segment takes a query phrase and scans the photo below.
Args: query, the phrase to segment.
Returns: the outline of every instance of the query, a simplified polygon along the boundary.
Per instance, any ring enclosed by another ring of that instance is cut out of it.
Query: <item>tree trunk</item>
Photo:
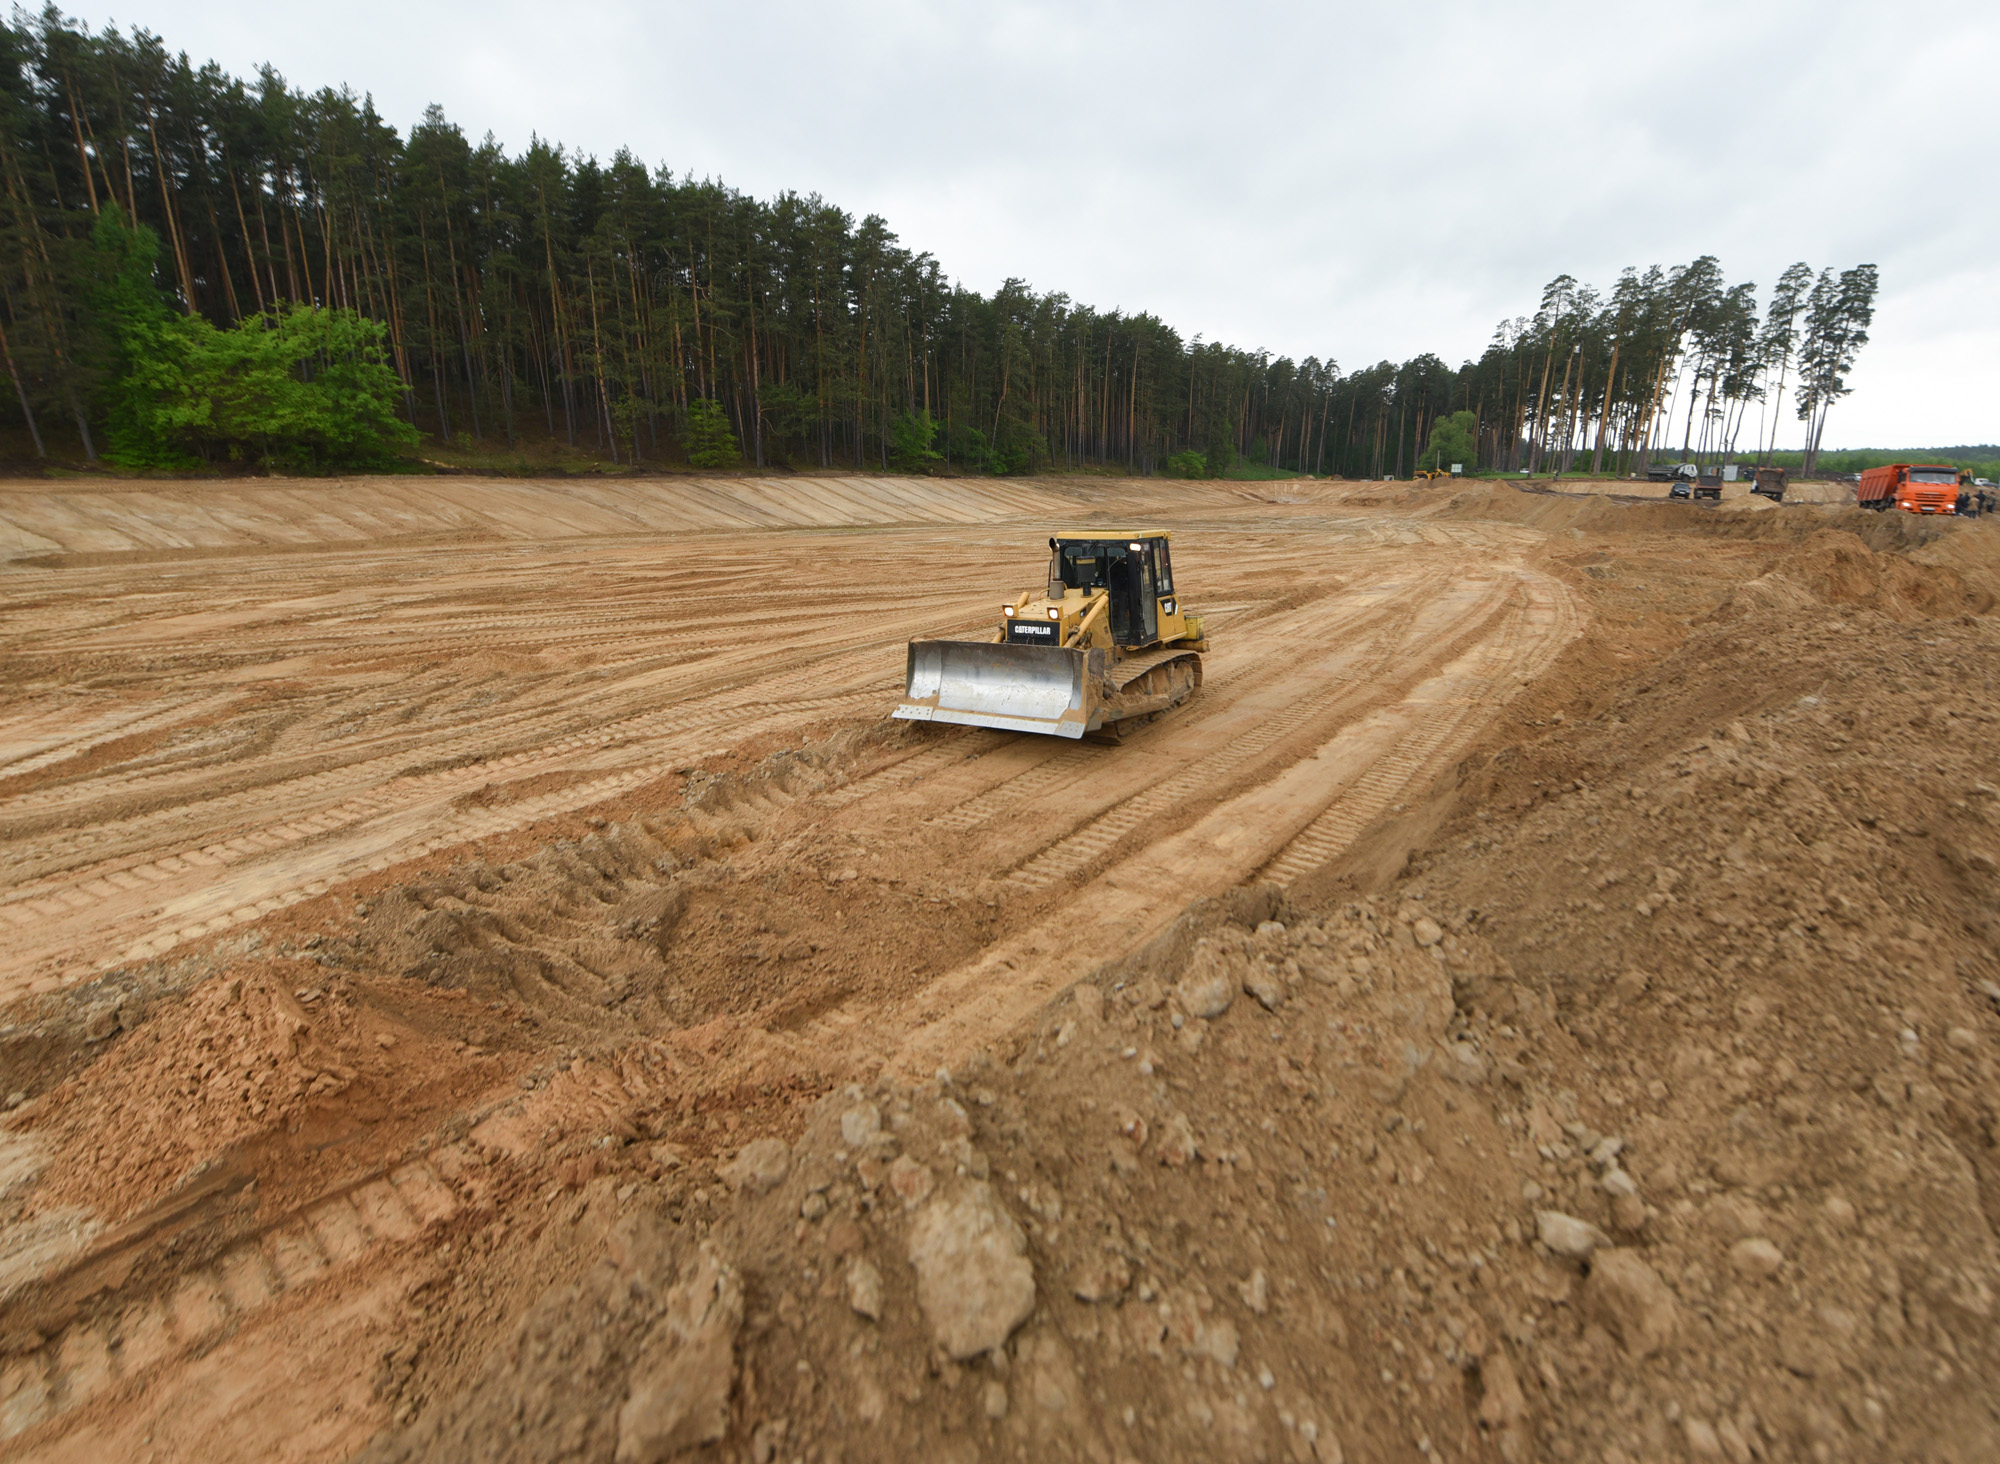
[[[4,355],[6,368],[13,383],[38,459],[46,460],[47,454],[34,413],[15,363],[3,325],[0,325],[0,355]]]
[[[1768,448],[1760,455],[1760,462],[1767,465],[1775,450],[1775,442],[1781,420],[1785,385],[1791,351],[1789,347],[1781,357],[1779,379],[1773,400],[1771,429]]]
[[[586,259],[587,283],[590,300],[593,354],[597,387],[600,399],[600,412],[605,428],[610,452],[614,465],[620,462],[617,444],[615,420],[612,416],[610,397],[603,364],[603,350],[599,311],[594,280],[594,266]]]
[[[80,166],[86,185],[89,205],[94,216],[99,213],[99,203],[81,128],[73,87],[66,73],[64,79],[66,98],[72,124]],[[39,436],[37,437],[38,456],[40,452]]]
[[[1594,479],[1601,473],[1607,425],[1615,388],[1621,342],[1614,341],[1614,348],[1610,359],[1591,466],[1591,475]]]
[[[1527,470],[1531,476],[1538,470],[1540,463],[1543,419],[1546,414],[1546,385],[1552,371],[1553,345],[1545,356],[1545,367],[1535,398],[1535,418],[1532,430],[1529,434],[1529,452]]]
[[[156,164],[156,175],[162,198],[164,217],[182,288],[185,312],[192,317],[197,311],[192,277],[167,180],[167,171],[152,117],[149,111],[147,122]]]

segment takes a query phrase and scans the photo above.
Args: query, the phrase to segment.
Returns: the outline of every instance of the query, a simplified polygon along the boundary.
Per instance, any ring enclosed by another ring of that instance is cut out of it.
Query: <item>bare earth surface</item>
[[[2000,530],[1809,505],[1715,510],[1478,486],[835,479],[0,485],[0,1095],[0,1452],[33,1459],[1299,1458],[1986,1459],[2000,1451],[1994,1316],[2000,1191],[1993,650]],[[888,723],[909,637],[975,631],[1038,573],[1052,528],[1170,527],[1181,585],[1214,641],[1196,698],[1120,746]]]

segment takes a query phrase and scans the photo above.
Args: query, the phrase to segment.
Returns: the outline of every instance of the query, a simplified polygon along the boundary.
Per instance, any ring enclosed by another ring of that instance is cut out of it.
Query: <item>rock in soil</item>
[[[970,1358],[1000,1347],[1034,1308],[1036,1291],[1033,1269],[1026,1256],[1026,1241],[1019,1227],[995,1199],[989,1184],[974,1182],[957,1185],[930,1200],[911,1226],[907,1254],[916,1273],[917,1297],[938,1344],[954,1359]]]
[[[1623,1343],[1628,1353],[1637,1359],[1650,1356],[1673,1342],[1679,1327],[1679,1308],[1672,1293],[1636,1251],[1625,1248],[1598,1249],[1591,1258],[1589,1275],[1584,1286],[1584,1311],[1606,1325]]]

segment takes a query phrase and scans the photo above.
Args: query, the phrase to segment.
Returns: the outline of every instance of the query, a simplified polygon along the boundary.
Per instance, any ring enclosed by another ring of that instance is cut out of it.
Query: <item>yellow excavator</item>
[[[1121,535],[1098,531],[1052,536],[1045,594],[1026,592],[1001,608],[998,626],[987,640],[913,640],[908,647],[906,695],[892,716],[911,721],[949,723],[1075,738],[1117,738],[1186,699],[1201,684],[1203,654],[1208,648],[1200,616],[1190,615],[1176,590],[1167,531],[1145,530]]]

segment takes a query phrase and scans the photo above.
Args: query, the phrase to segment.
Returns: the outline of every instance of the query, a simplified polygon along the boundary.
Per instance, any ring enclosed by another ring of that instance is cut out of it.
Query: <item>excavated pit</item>
[[[451,484],[458,543],[391,542],[355,511],[302,535],[248,500],[221,517],[101,494],[12,513],[0,844],[0,1435],[17,1458],[660,1458],[1981,1459],[1995,1454],[1996,1112],[1994,605],[2000,532],[1800,505],[1749,513],[1480,489],[1053,482],[744,488],[763,528],[645,526],[674,505],[548,503],[530,534],[513,485]],[[1216,647],[1194,699],[1116,747],[890,723],[907,637],[965,632],[1034,570],[1048,519],[1163,522]],[[179,510],[195,549],[161,550],[131,526]]]

